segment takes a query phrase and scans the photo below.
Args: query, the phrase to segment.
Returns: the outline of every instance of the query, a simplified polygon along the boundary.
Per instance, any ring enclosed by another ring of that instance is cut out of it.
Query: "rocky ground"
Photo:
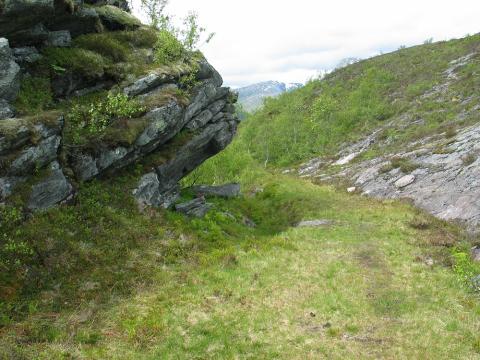
[[[386,129],[396,128],[403,131],[424,120],[402,115],[395,118],[354,144],[345,144],[334,160],[323,158],[314,159],[302,165],[296,170],[300,176],[313,178],[319,181],[348,184],[347,190],[378,198],[404,198],[411,199],[415,205],[427,211],[440,219],[457,221],[466,225],[469,230],[476,231],[480,223],[480,142],[480,124],[454,128],[443,132],[434,132],[417,140],[399,145],[392,146],[391,139],[381,138]],[[448,90],[457,80],[456,70],[467,64],[476,54],[470,54],[452,62],[444,74],[444,81],[420,97],[432,99],[438,102],[447,101]],[[464,110],[457,114],[457,120],[461,121],[468,117],[472,119],[478,118],[480,105],[473,105],[478,99],[473,95],[463,99],[455,99],[464,106]],[[367,153],[374,148],[373,157]]]
[[[112,3],[94,2],[85,7],[82,3],[43,1],[24,2],[9,0],[0,9],[0,84],[0,202],[9,203],[11,198],[21,197],[20,205],[32,210],[46,209],[56,204],[71,200],[82,183],[101,176],[115,176],[115,171],[148,158],[150,172],[141,177],[134,194],[141,205],[170,207],[179,196],[177,182],[207,159],[225,148],[231,141],[236,131],[238,120],[235,114],[236,95],[222,85],[222,77],[199,53],[189,54],[179,61],[168,64],[156,63],[153,56],[157,36],[153,29],[145,27],[131,15],[126,2]],[[92,118],[91,130],[95,130],[96,139],[87,139],[81,136],[72,139],[72,134],[84,132],[86,125],[79,118],[71,120],[75,107],[64,104],[87,102],[89,96],[97,93],[141,106],[137,115],[110,116],[106,129],[97,118]],[[27,100],[51,92],[54,96],[47,112],[30,109],[28,116],[17,111],[15,104],[25,80],[34,89],[40,80],[48,84],[43,92],[26,95]],[[77,56],[86,57],[77,61]]]

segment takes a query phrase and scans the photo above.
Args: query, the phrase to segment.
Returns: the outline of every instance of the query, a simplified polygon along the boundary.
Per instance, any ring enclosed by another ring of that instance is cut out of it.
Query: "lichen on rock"
[[[81,184],[97,177],[117,176],[118,171],[134,163],[149,161],[157,155],[161,161],[150,162],[145,175],[139,177],[137,185],[130,191],[142,206],[170,207],[178,197],[178,182],[204,161],[225,148],[231,141],[236,131],[238,120],[235,114],[236,95],[222,85],[222,77],[199,52],[187,52],[173,63],[156,64],[153,54],[157,38],[155,30],[144,26],[130,14],[126,2],[90,1],[88,6],[64,2],[7,0],[0,14],[0,29],[6,38],[0,40],[0,117],[8,120],[0,120],[0,202],[19,198],[16,194],[22,191],[23,206],[30,210],[43,210],[70,199]]]

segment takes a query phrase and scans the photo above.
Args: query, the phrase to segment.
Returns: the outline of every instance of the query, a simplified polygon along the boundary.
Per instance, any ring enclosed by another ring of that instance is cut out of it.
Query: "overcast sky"
[[[476,0],[338,0],[297,0],[291,1],[271,0],[171,0],[167,11],[180,19],[191,10],[198,12],[201,24],[217,34],[212,41],[200,48],[209,60],[221,73],[227,85],[237,87],[268,80],[276,80],[284,82],[304,82],[322,70],[333,68],[342,58],[351,57],[365,58],[379,53],[395,50],[401,45],[411,46],[433,37],[435,41],[461,37],[480,32],[480,1]],[[140,16],[138,6],[133,11]]]

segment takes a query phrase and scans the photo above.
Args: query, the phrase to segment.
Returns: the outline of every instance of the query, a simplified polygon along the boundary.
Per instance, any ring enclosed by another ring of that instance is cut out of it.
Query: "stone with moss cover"
[[[173,35],[144,26],[125,8],[94,1],[90,6],[73,5],[68,2],[23,2],[16,0],[6,3],[0,19],[0,27],[8,28],[0,53],[1,70],[10,71],[9,86],[0,87],[0,97],[9,106],[15,104],[18,113],[17,117],[0,123],[0,183],[3,189],[0,193],[0,201],[34,210],[44,210],[58,203],[71,200],[83,183],[98,177],[114,176],[121,169],[131,164],[148,162],[155,173],[141,177],[134,193],[140,203],[155,206],[170,206],[177,195],[177,182],[207,159],[225,148],[232,139],[238,122],[232,105],[236,100],[227,87],[222,87],[222,78],[200,53],[187,51]],[[34,61],[22,60],[23,78],[20,85],[20,69],[13,59],[8,43],[10,37],[16,46],[22,46],[16,53],[40,54]],[[142,184],[151,178],[155,180],[149,187],[153,192],[140,196]],[[55,13],[55,17],[40,17],[31,12],[38,11],[43,15]],[[153,200],[152,196],[157,198],[171,199],[165,202]]]

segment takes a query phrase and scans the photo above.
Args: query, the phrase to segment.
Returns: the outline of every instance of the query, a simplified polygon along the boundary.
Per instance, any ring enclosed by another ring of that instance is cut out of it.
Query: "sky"
[[[200,49],[223,76],[225,84],[235,88],[263,81],[274,80],[288,83],[295,82],[302,83],[326,70],[332,69],[343,59],[348,57],[365,58],[398,49],[401,45],[410,46],[423,43],[427,39],[432,38],[436,41],[462,37],[480,32],[480,0],[382,0],[298,0],[292,1],[272,0],[171,0],[166,11],[174,16],[178,21],[190,11],[198,12],[200,22],[208,31],[217,33],[210,43],[201,45]],[[138,4],[134,2],[134,13],[141,18],[145,19]]]

